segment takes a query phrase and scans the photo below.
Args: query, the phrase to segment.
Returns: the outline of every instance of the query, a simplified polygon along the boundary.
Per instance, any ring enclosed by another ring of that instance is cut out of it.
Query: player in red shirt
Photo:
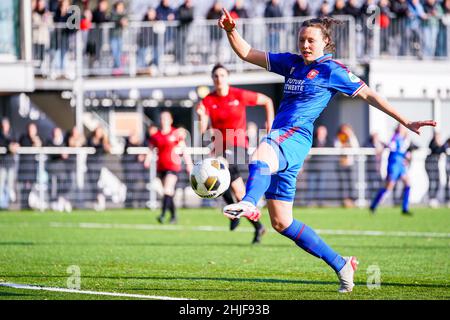
[[[223,196],[226,203],[231,204],[237,201],[241,201],[245,193],[245,185],[240,173],[238,165],[244,165],[248,164],[248,139],[246,129],[246,106],[264,106],[266,114],[266,130],[269,131],[274,117],[274,110],[272,100],[264,94],[232,87],[229,84],[229,72],[222,64],[216,64],[212,70],[212,77],[214,85],[214,91],[207,95],[198,105],[196,110],[200,119],[201,133],[203,134],[207,131],[209,121],[210,126],[213,131],[214,143],[214,148],[213,152],[214,156],[220,156],[225,157],[228,163],[231,176],[231,184],[230,188]],[[253,241],[254,244],[260,242],[262,236],[265,232],[265,227],[258,221],[254,221],[248,220],[255,226],[255,235]],[[230,220],[230,229],[233,230],[238,226],[239,219]],[[233,199],[233,193],[236,200]]]
[[[171,214],[170,224],[177,223],[175,205],[173,199],[175,192],[175,188],[178,177],[177,176],[181,169],[181,158],[179,153],[182,154],[188,174],[192,171],[192,161],[189,153],[186,152],[185,134],[182,128],[173,128],[173,117],[169,112],[165,111],[160,114],[160,120],[161,128],[152,134],[149,141],[150,146],[158,149],[157,171],[158,175],[162,182],[164,191],[164,196],[162,200],[162,210],[161,214],[157,219],[160,223],[164,222],[165,213],[168,208]],[[150,157],[148,157],[146,163],[149,163]]]

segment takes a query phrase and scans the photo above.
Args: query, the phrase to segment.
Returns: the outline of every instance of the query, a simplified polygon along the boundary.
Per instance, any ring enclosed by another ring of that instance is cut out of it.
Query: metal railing
[[[156,169],[157,153],[153,151],[152,161],[148,167],[144,165],[143,159],[150,151],[145,147],[130,147],[122,153],[110,154],[95,154],[95,148],[21,147],[16,155],[6,154],[6,148],[0,148],[0,208],[5,209],[23,209],[69,211],[73,208],[103,210],[107,208],[159,208],[162,192],[161,182],[157,177]],[[302,206],[340,206],[345,198],[358,207],[367,207],[377,190],[384,185],[385,171],[388,151],[377,155],[373,148],[313,148],[307,158],[297,180],[297,190],[294,204]],[[442,202],[450,201],[450,190],[448,174],[450,176],[450,150],[438,160],[434,159],[428,164],[427,149],[414,150],[410,171],[411,180],[422,179],[411,182],[416,195],[411,197],[414,203],[425,204],[429,199],[427,193],[429,180],[427,176],[442,176],[437,181],[436,197]],[[178,206],[189,207],[199,207],[208,202],[214,206],[220,206],[221,199],[205,201],[196,196],[191,188],[186,170],[182,170],[178,175],[177,190],[175,200]],[[190,148],[194,162],[209,156],[209,148]],[[246,181],[248,174],[247,164],[240,164],[241,175]],[[395,193],[387,200],[387,204],[395,204],[399,196]],[[341,160],[346,156],[353,158],[345,166]]]
[[[61,75],[70,78],[75,77],[77,63],[81,63],[84,75],[135,75],[141,73],[156,75],[161,74],[173,75],[210,72],[210,65],[219,62],[227,64],[231,69],[240,71],[254,69],[253,65],[242,62],[233,52],[227,41],[224,31],[218,28],[216,20],[195,20],[191,25],[182,25],[177,21],[131,22],[127,28],[117,29],[113,23],[105,23],[84,31],[71,30],[61,23],[48,27],[49,41],[42,43],[34,43],[34,57],[36,68],[36,74],[57,79]],[[356,19],[347,15],[335,17],[344,23],[335,28],[333,36],[336,43],[336,58],[349,65],[375,58],[386,56],[396,57],[404,56],[444,58],[448,59],[450,55],[450,27],[449,18],[445,16],[435,24],[421,22],[417,23],[410,19],[391,19],[389,25],[380,27],[379,20]],[[263,50],[277,52],[297,52],[298,30],[302,22],[313,17],[261,18],[239,19],[238,29],[243,37],[254,47]],[[82,47],[82,61],[77,61],[76,47]],[[44,32],[43,27],[33,26]]]

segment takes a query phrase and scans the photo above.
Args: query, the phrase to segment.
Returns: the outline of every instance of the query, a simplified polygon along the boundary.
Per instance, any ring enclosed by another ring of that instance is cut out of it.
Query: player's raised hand
[[[218,26],[228,32],[232,32],[236,25],[236,23],[228,11],[224,8],[222,9],[223,13],[222,15],[219,19],[218,22]]]
[[[436,125],[436,121],[432,120],[427,120],[425,121],[420,121],[410,122],[405,126],[409,129],[419,135],[420,135],[420,133],[419,129],[424,126],[431,126],[435,127]]]

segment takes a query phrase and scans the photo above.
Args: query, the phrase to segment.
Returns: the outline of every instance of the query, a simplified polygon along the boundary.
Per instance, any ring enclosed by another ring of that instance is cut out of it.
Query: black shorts
[[[242,147],[234,147],[233,149],[229,149],[225,150],[225,154],[223,155],[226,159],[228,163],[228,167],[230,172],[231,182],[232,182],[241,177],[242,177],[241,168],[247,167],[249,163],[249,159],[248,150]]]
[[[162,180],[169,174],[174,174],[172,175],[178,176],[179,172],[171,170],[166,170],[164,171],[158,171],[157,174],[158,178]]]

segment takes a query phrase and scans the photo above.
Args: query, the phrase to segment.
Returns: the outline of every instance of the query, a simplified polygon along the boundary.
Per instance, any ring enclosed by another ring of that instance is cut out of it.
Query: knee
[[[285,230],[285,229],[289,227],[290,224],[286,223],[287,222],[279,219],[271,219],[271,224],[274,229],[275,230],[279,233],[280,233]]]

